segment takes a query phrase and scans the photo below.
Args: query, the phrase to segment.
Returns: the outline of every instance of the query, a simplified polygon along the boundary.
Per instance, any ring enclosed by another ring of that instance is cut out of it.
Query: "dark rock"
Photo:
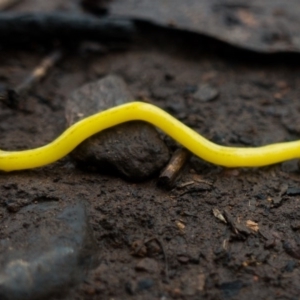
[[[257,194],[254,196],[259,200],[266,200],[267,198],[265,194],[261,193]]]
[[[84,203],[81,202],[72,206],[60,209],[58,203],[51,203],[33,204],[21,209],[17,214],[3,221],[2,226],[7,226],[9,238],[0,240],[0,300],[7,300],[11,299],[16,300],[20,299],[24,300],[45,298],[53,294],[58,294],[81,280],[85,270],[89,268],[93,262],[94,245],[94,241],[88,226],[88,222]],[[14,222],[17,218],[18,222]]]
[[[215,88],[207,84],[201,86],[199,86],[197,90],[193,96],[195,99],[203,102],[207,102],[216,99],[219,95],[219,91]]]
[[[145,179],[161,169],[166,163],[169,157],[168,150],[159,137],[157,132],[148,124],[140,122],[137,125],[136,122],[130,122],[105,131],[90,138],[77,148],[73,156],[79,163],[89,165],[100,169],[101,170],[112,171],[116,170],[128,179],[137,181]]]
[[[179,0],[165,1],[163,6],[161,0],[152,0],[150,5],[148,0],[138,0],[138,6],[136,1],[113,0],[115,1],[105,1],[107,9],[111,14],[138,20],[144,20],[150,23],[161,26],[170,27],[183,31],[191,31],[198,34],[202,37],[209,36],[231,44],[253,50],[272,53],[277,52],[300,52],[298,24],[294,21],[293,16],[300,14],[300,8],[298,0],[282,1],[265,0],[239,1],[226,1],[192,0],[183,1]],[[226,48],[224,44],[220,44],[220,53],[224,53]],[[195,37],[193,36],[193,43],[190,47],[194,47]]]
[[[132,280],[128,281],[125,285],[125,288],[128,294],[133,295],[137,294],[139,292],[150,289],[154,284],[154,281],[150,278],[143,278],[136,280]]]
[[[144,278],[142,279],[141,279],[137,282],[138,290],[141,291],[150,289],[154,284],[154,281],[150,278]]]
[[[287,240],[283,242],[283,247],[287,254],[288,254],[294,258],[299,259],[300,259],[300,248],[298,244],[295,241],[291,240]]]
[[[293,260],[289,260],[283,270],[283,271],[288,272],[293,272],[293,270],[297,267],[298,263],[297,262]]]
[[[72,153],[72,157],[83,166],[101,170],[107,172],[118,172],[130,180],[144,180],[160,170],[167,162],[169,158],[169,152],[167,147],[164,142],[160,139],[159,134],[153,126],[144,122],[136,121],[122,124],[106,130],[91,137],[76,148]],[[66,112],[66,118],[69,125],[73,124],[80,119],[98,112],[134,100],[123,80],[116,76],[108,76],[100,80],[86,85],[74,92],[67,105]]]

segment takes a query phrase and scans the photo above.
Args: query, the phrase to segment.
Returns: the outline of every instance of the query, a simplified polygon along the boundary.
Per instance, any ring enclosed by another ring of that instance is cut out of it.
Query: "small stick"
[[[29,91],[43,78],[47,75],[50,69],[61,59],[62,55],[62,50],[56,50],[43,59],[41,63],[37,66],[23,82],[15,88],[8,88],[6,91],[6,95],[2,96],[2,100],[7,101],[7,105],[13,108],[18,108],[19,104],[21,98],[26,96]]]
[[[161,186],[167,187],[168,188],[172,187],[173,184],[175,180],[176,179],[183,168],[185,164],[190,157],[191,155],[189,151],[185,149],[177,149],[173,154],[168,164],[165,168],[161,173],[158,180],[158,184]]]
[[[3,11],[8,9],[22,1],[24,0],[0,0],[0,11]]]

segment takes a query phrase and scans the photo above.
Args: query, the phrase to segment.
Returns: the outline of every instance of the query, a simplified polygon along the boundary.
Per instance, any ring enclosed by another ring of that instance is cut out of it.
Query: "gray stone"
[[[103,131],[86,140],[73,151],[72,156],[79,164],[85,167],[89,167],[107,172],[117,171],[129,180],[143,180],[160,171],[169,159],[169,152],[167,147],[160,137],[157,131],[152,125],[139,121],[134,121],[125,123]],[[116,76],[111,75],[92,83],[87,84],[75,91],[68,101],[66,109],[66,118],[68,126],[83,118],[101,111],[134,100],[123,80]]]
[[[7,239],[0,240],[0,300],[14,300],[23,299],[21,300],[43,299],[51,295],[60,293],[81,280],[85,270],[91,267],[96,261],[94,240],[88,225],[88,221],[84,203],[82,202],[61,209],[58,203],[43,203],[30,205],[22,209],[12,217],[8,218],[2,222],[2,226],[7,226]]]
[[[82,119],[86,117],[99,112],[115,106],[123,104],[127,102],[133,101],[133,97],[124,81],[118,76],[111,75],[97,81],[86,84],[76,90],[67,101],[66,110],[66,115],[67,125],[69,126]]]
[[[206,84],[199,86],[197,90],[193,96],[195,99],[204,102],[206,102],[214,100],[219,96],[219,91],[215,88],[207,84]]]

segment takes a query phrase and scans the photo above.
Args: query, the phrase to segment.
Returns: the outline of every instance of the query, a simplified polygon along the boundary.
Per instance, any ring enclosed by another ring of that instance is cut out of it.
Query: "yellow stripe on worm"
[[[29,150],[19,151],[0,151],[0,170],[9,171],[27,169],[38,167],[49,164],[58,160],[66,155],[73,150],[76,146],[89,137],[103,130],[124,122],[136,120],[140,120],[148,122],[159,128],[197,156],[209,162],[226,167],[256,167],[268,165],[300,157],[300,141],[280,143],[259,147],[248,147],[250,148],[220,146],[209,141],[161,109],[153,105],[140,102],[132,102],[127,104],[121,105],[93,115],[82,120],[69,127],[65,132],[52,142],[42,147]]]

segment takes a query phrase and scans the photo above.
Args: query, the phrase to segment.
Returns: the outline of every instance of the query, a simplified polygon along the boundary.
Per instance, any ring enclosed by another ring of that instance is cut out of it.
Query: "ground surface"
[[[300,175],[296,161],[255,169],[226,169],[214,166],[192,157],[172,190],[163,190],[157,186],[157,175],[145,182],[137,183],[125,181],[117,175],[106,175],[84,171],[77,168],[68,157],[52,165],[34,170],[0,174],[1,219],[0,240],[13,239],[13,228],[21,227],[28,232],[43,222],[43,215],[29,226],[19,223],[19,211],[32,204],[54,202],[60,209],[79,201],[85,201],[99,260],[92,270],[84,270],[84,280],[52,299],[251,299],[297,299],[299,295],[300,270],[298,261],[300,257]],[[298,139],[300,135],[300,124],[299,120],[300,68],[297,57],[256,55],[241,51],[232,53],[227,49],[225,54],[220,45],[204,45],[184,36],[153,29],[146,36],[123,51],[87,55],[75,52],[66,56],[24,102],[25,111],[16,111],[1,104],[0,119],[0,131],[1,149],[26,149],[42,145],[54,139],[64,128],[64,105],[68,96],[78,86],[110,74],[116,74],[123,78],[136,98],[145,99],[164,109],[211,140],[226,145],[255,146],[275,142]],[[1,50],[0,77],[2,84],[17,85],[43,56],[43,51]],[[216,99],[204,103],[195,92],[203,83],[215,89],[220,93]],[[216,209],[232,218],[231,224],[222,222],[213,215],[212,210]],[[249,228],[249,221],[255,222],[253,230]],[[175,145],[168,141],[173,151]]]

